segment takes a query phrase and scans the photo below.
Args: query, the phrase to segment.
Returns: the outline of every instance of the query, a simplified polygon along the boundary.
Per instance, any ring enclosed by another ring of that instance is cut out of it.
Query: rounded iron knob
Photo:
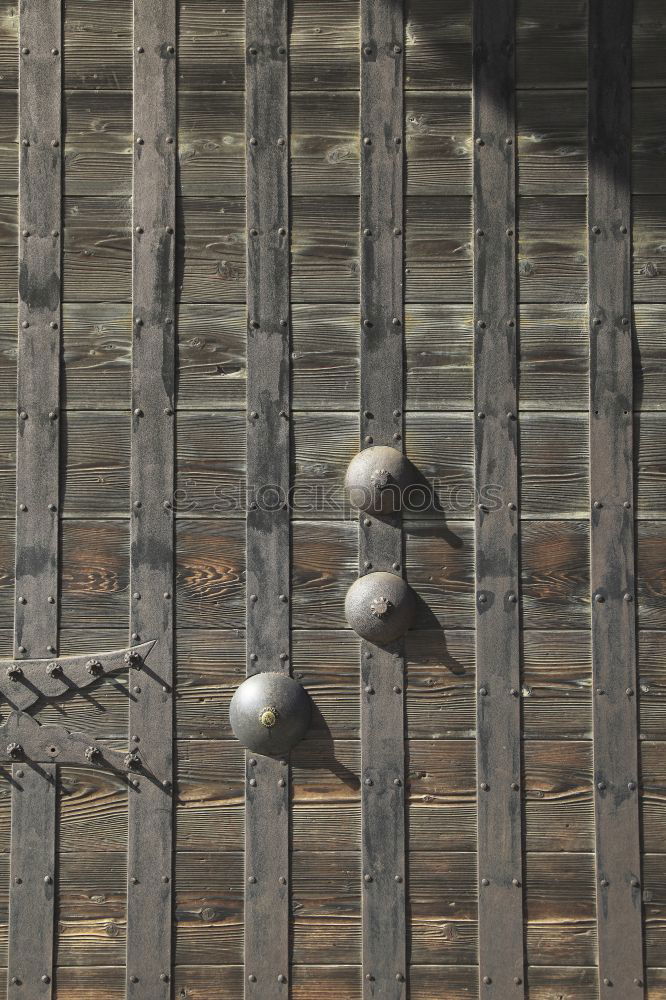
[[[415,594],[401,577],[385,572],[376,572],[365,575],[354,582],[347,592],[345,603],[345,611],[348,623],[362,638],[379,645],[384,645],[402,636],[412,626],[416,613],[417,604]]]
[[[410,484],[414,482],[414,472],[411,464],[402,453],[391,447],[385,446],[375,446],[364,449],[353,458],[347,470],[345,483],[352,505],[361,510],[372,514],[385,516],[398,512],[402,506],[404,492]]]
[[[309,695],[299,683],[288,675],[275,672],[260,672],[246,679],[236,690],[231,701],[229,713],[232,730],[241,744],[254,753],[270,756],[278,756],[286,753],[302,739],[311,724],[312,705]]]

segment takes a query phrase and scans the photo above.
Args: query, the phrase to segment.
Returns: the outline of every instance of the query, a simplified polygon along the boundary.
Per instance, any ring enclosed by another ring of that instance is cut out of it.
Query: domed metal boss
[[[385,446],[375,446],[364,449],[354,457],[348,467],[345,480],[346,488],[353,506],[366,512],[386,516],[401,510],[404,490],[414,482],[414,469],[402,453],[391,447]]]
[[[402,636],[412,626],[416,613],[417,604],[415,594],[401,577],[385,572],[374,572],[359,578],[348,590],[345,602],[345,611],[348,623],[362,638],[379,645],[384,645]]]
[[[270,756],[285,754],[302,739],[311,724],[312,705],[309,695],[299,683],[288,675],[275,672],[260,672],[246,679],[237,689],[232,698],[229,713],[232,730],[241,744],[254,753]]]

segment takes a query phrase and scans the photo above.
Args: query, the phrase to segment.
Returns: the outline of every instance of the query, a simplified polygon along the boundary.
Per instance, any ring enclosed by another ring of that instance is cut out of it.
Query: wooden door
[[[664,802],[665,454],[664,124],[666,9],[662,0],[112,0],[0,0],[0,694],[0,962],[10,1000],[285,1000],[666,999]],[[246,677],[259,684],[246,731],[228,712]],[[279,754],[263,748],[305,719],[307,735]]]

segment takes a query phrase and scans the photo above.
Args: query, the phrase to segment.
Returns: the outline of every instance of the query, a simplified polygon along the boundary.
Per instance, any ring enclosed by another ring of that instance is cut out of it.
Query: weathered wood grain
[[[586,189],[586,94],[585,90],[519,91],[517,98],[518,147],[520,164],[519,184],[522,195],[583,194]],[[297,196],[358,195],[358,95],[352,91],[291,93],[291,164],[293,193]],[[65,161],[64,190],[67,195],[129,195],[131,188],[131,92],[73,91],[64,94]],[[467,195],[471,193],[471,95],[467,91],[407,91],[405,105],[407,192],[411,195]],[[210,91],[178,94],[178,127],[181,194],[196,196],[243,196],[243,92]],[[663,169],[664,124],[658,110],[664,98],[661,89],[634,92],[633,165],[632,190],[639,194],[664,194]],[[17,137],[17,96],[15,91],[0,91],[0,194],[16,194],[18,181],[15,148]]]
[[[183,412],[179,420],[175,505],[178,516],[240,518],[244,513],[245,470],[244,415],[237,411],[207,411]],[[67,517],[124,516],[129,500],[129,428],[119,412],[71,412],[63,413],[63,515]],[[541,412],[524,415],[522,469],[524,518],[587,517],[587,415],[571,412],[552,416]],[[294,418],[294,511],[297,518],[334,519],[351,516],[343,488],[345,469],[355,451],[355,422],[353,414],[302,413]],[[442,518],[470,519],[472,515],[472,414],[407,414],[406,437],[410,457],[436,496]],[[664,419],[660,414],[646,412],[636,421],[637,453],[637,511],[639,518],[657,519],[664,516],[662,497],[666,462]],[[0,411],[0,511],[7,517],[13,512],[15,455],[10,411]],[[226,450],[221,454],[217,443],[224,437]]]
[[[520,311],[521,341],[520,400],[521,410],[585,410],[588,390],[585,306],[561,304],[525,304]],[[64,401],[72,409],[125,409],[129,393],[131,311],[129,304],[71,303],[63,307]],[[408,304],[405,317],[407,361],[407,410],[471,410],[471,307],[433,304]],[[358,398],[358,352],[357,313],[353,306],[301,304],[293,308],[293,391],[295,410],[352,411]],[[245,395],[244,312],[242,306],[208,304],[183,304],[179,311],[180,407],[210,410],[242,408]],[[662,410],[666,407],[665,328],[666,306],[639,303],[634,310],[635,331],[634,384],[636,410]],[[15,304],[0,304],[0,408],[11,409],[15,402]]]
[[[528,197],[520,198],[519,289],[522,303],[584,302],[586,285],[585,204],[581,195]],[[407,197],[405,289],[408,302],[466,302],[471,300],[470,200],[462,196],[439,198]],[[67,301],[128,301],[130,296],[129,207],[128,199],[90,197],[64,199],[64,296]],[[358,298],[358,249],[353,236],[358,226],[358,205],[353,197],[293,199],[292,298],[297,302],[355,302]],[[185,236],[184,246],[179,242],[179,300],[189,302],[242,302],[245,277],[243,203],[236,199],[183,198],[178,205]],[[635,196],[635,285],[637,302],[663,302],[666,298],[658,257],[666,213],[660,197]],[[13,198],[1,197],[0,202],[0,278],[6,288],[16,279],[16,225]]]
[[[589,581],[586,522],[566,521],[530,521],[523,523],[523,569],[524,623],[527,628],[587,628]],[[238,521],[216,521],[213,534],[206,519],[180,523],[177,532],[179,587],[178,613],[180,626],[242,628],[244,530]],[[66,628],[86,626],[123,626],[128,584],[124,555],[128,541],[126,521],[66,521],[63,526],[62,626]],[[295,627],[344,628],[343,602],[355,568],[353,524],[296,522],[294,544]],[[423,523],[408,526],[407,553],[411,578],[424,603],[420,616],[421,628],[441,616],[445,628],[471,626],[471,554],[468,522],[451,522],[444,528]],[[639,521],[638,559],[641,576],[638,597],[639,622],[644,629],[666,628],[663,599],[666,588],[666,539],[662,522]],[[11,555],[14,535],[12,521],[0,520],[0,627],[11,627],[13,604],[11,596]]]
[[[520,311],[521,343],[520,398],[521,410],[585,410],[588,388],[585,306],[563,304],[525,304]],[[64,392],[67,407],[83,409],[125,409],[129,393],[131,311],[129,304],[74,303],[63,306]],[[294,405],[297,410],[352,411],[358,398],[358,352],[357,311],[350,305],[297,304],[293,309],[292,352]],[[241,306],[217,304],[183,304],[179,311],[179,399],[182,409],[241,409],[245,398],[244,311]],[[407,361],[407,410],[471,410],[471,307],[433,304],[409,304],[405,317]],[[634,363],[635,406],[639,410],[663,410],[666,406],[666,379],[664,375],[666,306],[639,303],[634,310],[636,340]],[[11,409],[15,402],[15,304],[0,304],[0,408]]]

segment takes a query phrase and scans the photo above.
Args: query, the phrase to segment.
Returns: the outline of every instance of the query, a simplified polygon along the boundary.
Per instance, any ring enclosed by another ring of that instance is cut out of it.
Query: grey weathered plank
[[[290,306],[289,257],[290,253],[288,75],[288,0],[247,0],[246,15],[247,332],[247,462],[248,504],[246,527],[247,587],[246,667],[248,675],[261,671],[289,671],[291,603],[290,558],[290,515],[287,502],[290,470]],[[245,996],[270,1000],[288,996],[290,989],[289,920],[290,904],[289,825],[290,772],[288,762],[262,756],[246,758],[245,844],[246,858],[245,915]]]
[[[153,774],[142,773],[140,766],[130,788],[128,808],[127,996],[147,1000],[171,996],[172,900],[171,884],[173,825],[172,788],[174,547],[172,497],[174,484],[175,306],[176,82],[176,0],[134,0],[133,306],[130,570],[131,642],[157,640],[148,667],[132,663],[129,680],[131,695],[129,717],[131,750],[151,756]]]
[[[598,936],[600,995],[643,995],[643,947],[639,804],[638,799],[638,737],[634,557],[633,406],[631,241],[631,40],[632,4],[623,0],[590,0],[589,71],[589,177],[588,182],[590,381],[590,529],[594,746]]]
[[[392,0],[361,0],[361,50],[360,141],[361,147],[360,256],[361,262],[360,445],[388,445],[403,451],[403,241],[404,181],[403,150],[404,24],[403,5]],[[362,963],[364,996],[402,999],[407,989],[404,780],[405,774],[404,725],[404,643],[400,640],[385,647],[361,642],[362,863],[363,889]],[[359,572],[385,571],[403,574],[403,544],[400,514],[382,520],[361,515],[359,525]]]
[[[514,0],[474,0],[474,336],[475,473],[477,500],[491,483],[500,489],[501,504],[493,508],[477,502],[475,595],[476,628],[479,934],[479,967],[482,995],[500,999],[525,996],[523,925],[521,751],[519,599],[520,595],[518,487],[517,360],[516,212]]]
[[[44,657],[57,651],[59,546],[58,541],[61,259],[61,3],[41,0],[20,5],[19,110],[20,153],[19,168],[19,301],[17,470],[14,652],[17,657]],[[12,767],[12,816],[8,994],[52,997],[54,926],[54,901],[56,818],[56,768],[49,764],[41,768]]]

